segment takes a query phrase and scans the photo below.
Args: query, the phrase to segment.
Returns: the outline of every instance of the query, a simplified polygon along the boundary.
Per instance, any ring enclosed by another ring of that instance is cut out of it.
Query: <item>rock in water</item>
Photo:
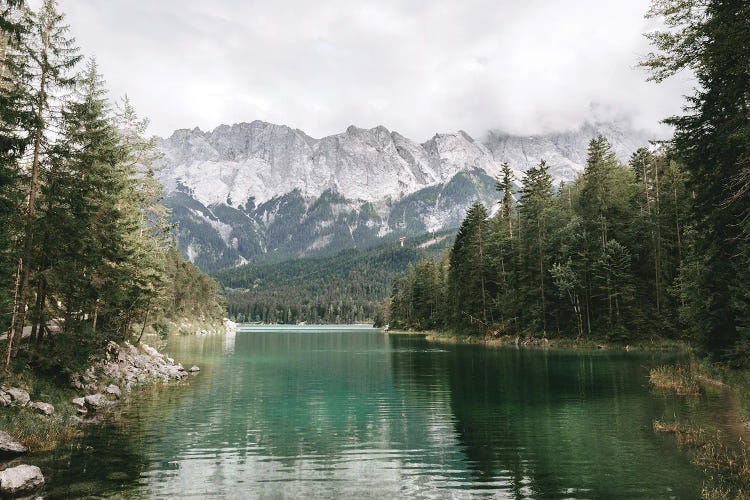
[[[19,465],[0,472],[0,493],[5,497],[16,497],[32,493],[39,488],[44,485],[44,477],[39,467],[30,465]]]
[[[10,396],[14,405],[24,406],[28,404],[30,400],[30,396],[28,392],[19,388],[12,387],[4,389],[4,392]]]
[[[105,393],[113,395],[116,399],[120,399],[121,397],[121,391],[119,387],[113,384],[110,385],[105,388]]]
[[[189,372],[194,373],[196,373],[200,371],[200,368],[198,366],[194,365],[189,369]]]
[[[29,408],[30,407],[38,412],[48,416],[54,414],[54,406],[48,403],[40,402],[33,402],[29,404]]]
[[[0,431],[0,456],[13,456],[29,452],[28,449],[17,441],[4,431]]]
[[[113,405],[114,403],[108,400],[104,395],[100,393],[84,396],[85,405],[95,410],[101,408],[105,408]]]

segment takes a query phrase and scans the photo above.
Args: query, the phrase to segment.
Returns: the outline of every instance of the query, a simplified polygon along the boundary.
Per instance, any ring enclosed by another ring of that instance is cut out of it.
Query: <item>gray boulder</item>
[[[89,412],[86,406],[85,398],[81,397],[77,397],[79,398],[74,398],[73,397],[72,402],[77,408],[77,412],[80,414],[84,415]]]
[[[105,388],[105,392],[108,394],[113,395],[116,399],[120,399],[121,397],[121,391],[119,387],[113,384],[111,384]]]
[[[86,406],[94,410],[108,407],[113,405],[114,403],[108,400],[104,395],[100,393],[88,395],[84,397]]]
[[[176,365],[170,365],[166,366],[163,372],[166,377],[171,378],[177,380],[185,378],[189,375],[181,364]]]
[[[17,405],[23,406],[27,405],[30,401],[30,396],[28,392],[22,389],[14,387],[6,388],[5,387],[4,392],[12,397],[12,404]]]
[[[12,403],[12,397],[4,391],[0,390],[0,407],[6,407],[11,405]]]
[[[19,465],[0,472],[0,493],[5,497],[16,497],[26,495],[32,493],[44,485],[44,477],[39,467],[30,465]]]
[[[6,457],[11,456],[23,454],[28,452],[28,449],[5,432],[0,430],[0,456]]]
[[[200,368],[198,366],[194,365],[189,369],[189,372],[194,373],[196,373],[200,371]]]
[[[31,408],[42,414],[49,416],[54,413],[54,406],[48,403],[40,402],[33,402],[29,404],[30,409]]]

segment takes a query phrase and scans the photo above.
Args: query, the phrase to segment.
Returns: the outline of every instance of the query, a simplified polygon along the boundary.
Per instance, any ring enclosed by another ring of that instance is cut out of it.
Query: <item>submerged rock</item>
[[[84,399],[86,406],[94,410],[105,408],[112,406],[114,403],[106,398],[107,397],[100,393],[85,396]]]
[[[37,411],[38,412],[48,416],[54,414],[54,406],[48,403],[40,402],[33,402],[29,404],[29,407]]]
[[[6,457],[20,455],[28,452],[28,448],[27,448],[17,441],[7,433],[3,431],[0,431],[0,456]]]
[[[39,467],[31,465],[19,465],[0,472],[0,492],[5,497],[16,497],[32,493],[39,488],[44,485],[44,477]]]

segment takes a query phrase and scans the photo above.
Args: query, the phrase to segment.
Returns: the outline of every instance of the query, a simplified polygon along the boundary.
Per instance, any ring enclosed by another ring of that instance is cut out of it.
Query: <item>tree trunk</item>
[[[138,339],[137,339],[135,344],[137,345],[139,344],[144,333],[145,329],[147,325],[148,317],[150,310],[150,306],[151,298],[149,297],[146,307],[143,323]]]
[[[12,313],[11,326],[7,336],[7,341],[8,343],[6,353],[6,359],[5,366],[7,372],[9,370],[12,350],[12,342],[14,338],[14,327],[16,320],[17,309],[15,307],[18,300],[19,287],[22,262],[19,262],[19,266],[16,273],[16,280],[14,292],[13,311]]]
[[[484,229],[483,225],[480,225],[479,230],[479,253],[480,275],[482,298],[482,318],[485,324],[487,320],[486,311],[486,299],[485,280],[484,271],[483,248],[483,240],[482,236]]]
[[[587,332],[590,337],[592,331],[591,324],[591,317],[590,313],[591,305],[591,295],[590,291],[589,276],[586,272],[586,283],[585,296],[586,318]]]
[[[38,331],[43,320],[43,311],[46,298],[45,290],[46,286],[43,276],[40,275],[37,287],[37,295],[33,313],[32,326],[30,338],[30,344],[36,344]]]
[[[661,270],[661,241],[660,228],[661,230],[660,211],[659,180],[658,166],[654,169],[655,175],[655,194],[656,192],[655,205],[656,238],[655,245],[655,278],[656,304],[657,314],[660,314],[661,306],[661,282],[660,278]]]
[[[543,333],[546,337],[546,303],[545,298],[544,275],[545,270],[544,267],[544,253],[542,245],[543,238],[541,224],[538,230],[538,239],[537,243],[539,248],[539,257],[540,279],[540,287],[542,310],[542,321]]]
[[[11,35],[0,34],[0,83],[5,81],[7,65],[5,62],[8,46],[10,43]]]
[[[608,310],[609,326],[611,327],[613,324],[613,311],[612,298],[611,283],[610,278],[611,277],[607,276],[607,288],[608,306]]]
[[[677,253],[677,257],[678,269],[681,262],[682,249],[681,242],[681,234],[680,227],[679,212],[677,194],[677,188],[675,185],[674,190],[675,218],[676,226],[676,231]]]
[[[20,280],[17,280],[18,285],[13,315],[14,319],[8,338],[8,352],[6,358],[6,369],[10,364],[10,358],[16,354],[22,336],[25,320],[28,297],[27,291],[30,275],[30,264],[33,242],[33,226],[36,210],[36,200],[39,188],[39,178],[41,147],[43,127],[43,119],[44,103],[46,99],[46,72],[42,71],[40,83],[39,102],[37,113],[40,119],[40,124],[34,134],[34,146],[28,204],[23,249],[19,258],[18,271],[21,276]]]
[[[92,333],[95,333],[96,331],[98,317],[99,303],[99,299],[96,299],[95,303],[95,307],[93,315],[92,328]]]

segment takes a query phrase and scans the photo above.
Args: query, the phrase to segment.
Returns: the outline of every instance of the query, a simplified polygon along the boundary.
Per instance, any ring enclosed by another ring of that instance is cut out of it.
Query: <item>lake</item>
[[[648,368],[676,359],[677,354],[615,351],[568,351],[432,344],[417,336],[389,336],[370,328],[252,328],[227,336],[171,337],[161,347],[188,366],[198,364],[203,370],[186,384],[152,389],[136,402],[125,405],[119,418],[87,426],[84,438],[56,451],[30,457],[48,476],[48,496],[274,498],[671,498],[699,497],[703,477],[670,437],[652,432],[654,418],[672,419],[697,410],[693,401],[649,388]]]

